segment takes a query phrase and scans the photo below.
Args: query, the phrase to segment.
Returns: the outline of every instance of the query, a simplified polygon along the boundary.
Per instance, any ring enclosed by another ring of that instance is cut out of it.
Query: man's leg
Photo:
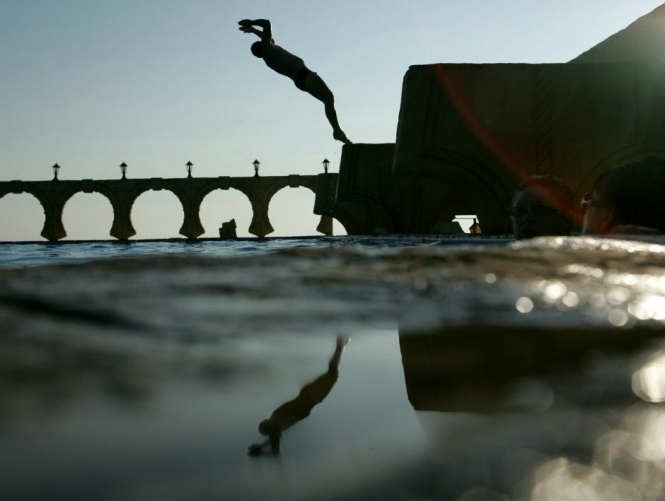
[[[334,104],[334,96],[323,80],[315,73],[310,73],[305,80],[305,88],[308,93],[323,103],[325,107],[325,114],[334,131],[333,137],[337,140],[347,143],[351,142],[344,133],[339,125]]]
[[[329,362],[329,369],[332,370],[337,371],[338,369],[342,354],[346,346],[350,340],[350,336],[341,334],[337,338],[336,345],[336,349],[334,353]]]

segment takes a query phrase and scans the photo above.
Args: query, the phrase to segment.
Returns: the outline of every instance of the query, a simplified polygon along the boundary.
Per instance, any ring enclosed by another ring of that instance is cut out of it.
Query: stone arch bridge
[[[314,192],[327,191],[337,183],[337,174],[327,173],[316,175],[306,175],[237,177],[189,178],[168,179],[162,178],[106,180],[92,180],[12,181],[0,182],[0,199],[7,194],[29,193],[39,200],[44,210],[45,220],[41,236],[50,241],[57,241],[67,236],[62,220],[63,209],[69,199],[79,192],[89,193],[96,192],[106,197],[112,205],[114,216],[110,236],[125,241],[136,234],[131,218],[131,213],[134,202],[142,193],[152,190],[168,190],[175,194],[181,203],[184,214],[184,221],[179,233],[187,238],[194,239],[202,235],[204,230],[199,217],[199,209],[204,198],[213,191],[235,189],[241,192],[249,199],[253,214],[249,233],[261,238],[274,231],[268,216],[269,205],[273,196],[282,189],[304,187]],[[323,215],[317,229],[321,234],[332,235],[332,218],[328,215]]]

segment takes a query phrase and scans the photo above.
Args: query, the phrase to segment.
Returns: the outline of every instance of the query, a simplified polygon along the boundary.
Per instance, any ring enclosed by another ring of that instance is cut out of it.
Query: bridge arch
[[[171,190],[166,189],[160,190],[147,189],[137,193],[129,205],[129,219],[138,238],[143,239],[156,239],[177,237],[184,219],[184,214],[181,199]]]
[[[107,240],[113,223],[113,207],[110,199],[105,195],[97,191],[88,192],[80,190],[71,195],[64,203],[62,215],[62,222],[67,234],[67,239],[78,240]]]
[[[426,173],[421,174],[421,178],[439,182],[461,194],[472,209],[472,213],[476,214],[483,232],[489,234],[507,234],[512,232],[510,224],[510,207],[512,195],[520,180],[516,178],[511,178],[510,182],[494,175],[488,167],[475,160],[460,154],[454,156],[450,154],[431,161],[433,163],[437,162],[439,166],[433,171],[437,174]]]
[[[43,207],[37,198],[33,195],[29,193],[13,193],[9,192],[5,193],[0,193],[0,240],[5,241],[34,241],[39,239],[39,234],[44,224],[44,212]]]
[[[224,190],[219,188],[210,192],[204,196],[199,212],[202,226],[205,230],[204,236],[212,238],[219,236],[219,229],[223,223],[234,219],[236,223],[236,230],[237,236],[241,238],[250,236],[249,229],[252,219],[253,212],[251,202],[247,196],[239,190],[235,189]]]
[[[271,223],[275,229],[274,236],[311,236],[316,234],[316,229],[320,221],[320,216],[315,215],[312,210],[315,203],[315,192],[307,187],[301,187],[292,189],[283,188],[277,191],[273,196],[270,202],[269,211],[269,215]]]

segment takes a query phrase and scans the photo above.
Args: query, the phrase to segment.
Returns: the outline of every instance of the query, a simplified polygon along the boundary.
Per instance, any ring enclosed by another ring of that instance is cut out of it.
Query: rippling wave
[[[115,257],[135,257],[170,254],[213,256],[227,256],[250,255],[296,248],[323,247],[335,244],[349,246],[391,248],[422,245],[494,245],[507,243],[506,239],[435,238],[424,236],[422,237],[319,237],[222,240],[216,239],[204,239],[189,241],[181,239],[162,240],[114,241],[50,242],[4,243],[0,242],[0,266],[29,266],[59,262],[83,262],[91,260]]]

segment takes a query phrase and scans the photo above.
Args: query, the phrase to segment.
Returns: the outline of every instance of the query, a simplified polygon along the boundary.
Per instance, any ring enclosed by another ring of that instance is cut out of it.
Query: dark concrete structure
[[[394,144],[354,144],[344,146],[341,159],[339,180],[336,190],[336,197],[331,199],[327,205],[321,201],[315,208],[315,214],[328,214],[341,222],[349,234],[416,233],[430,233],[433,227],[440,221],[449,221],[454,218],[456,213],[472,211],[472,206],[456,195],[452,187],[436,181],[407,178],[396,180],[393,173]],[[325,193],[325,190],[317,190],[317,203],[319,194]]]
[[[150,190],[169,190],[177,196],[183,207],[184,219],[180,234],[191,239],[201,236],[205,232],[199,217],[200,206],[205,196],[217,189],[225,190],[236,189],[246,195],[252,206],[253,216],[248,232],[261,238],[274,231],[268,216],[270,200],[280,189],[304,187],[316,193],[317,185],[325,186],[336,183],[337,174],[302,175],[255,177],[233,177],[166,179],[161,178],[139,179],[62,181],[58,180],[33,182],[19,181],[0,182],[0,198],[9,193],[29,193],[38,199],[44,209],[45,221],[41,236],[51,241],[59,240],[67,236],[62,220],[63,209],[68,200],[78,192],[92,193],[97,192],[108,198],[113,208],[114,218],[110,236],[125,241],[136,234],[131,219],[132,206],[139,195]],[[327,235],[332,235],[332,219],[327,215],[322,217],[317,231]]]
[[[401,105],[395,145],[345,145],[341,163],[337,199],[327,211],[346,223],[350,233],[371,233],[378,229],[399,233],[427,233],[438,220],[449,220],[453,214],[477,214],[483,234],[508,234],[512,232],[509,219],[512,194],[522,178],[532,174],[554,174],[562,178],[579,197],[600,173],[625,162],[651,154],[665,154],[665,5],[569,63],[563,64],[439,64],[410,67],[404,78]]]

